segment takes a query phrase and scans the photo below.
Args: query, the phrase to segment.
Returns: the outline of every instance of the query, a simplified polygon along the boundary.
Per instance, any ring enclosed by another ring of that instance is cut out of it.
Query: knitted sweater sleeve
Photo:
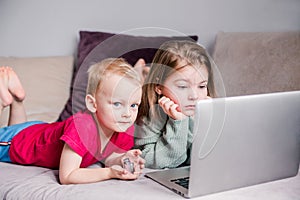
[[[182,120],[175,120],[168,118],[164,126],[156,126],[160,123],[150,123],[149,121],[145,121],[140,125],[135,127],[135,143],[136,147],[142,150],[142,155],[146,161],[145,166],[151,168],[174,168],[178,166],[184,162],[187,158],[187,150],[190,146],[192,139],[191,126],[190,128],[189,117]]]

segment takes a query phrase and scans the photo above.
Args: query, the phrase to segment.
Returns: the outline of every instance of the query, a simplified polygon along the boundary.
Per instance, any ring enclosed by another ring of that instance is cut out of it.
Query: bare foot
[[[135,63],[134,68],[138,73],[142,81],[143,83],[145,79],[149,72],[150,68],[146,66],[145,60],[141,58],[136,62],[136,65]]]
[[[9,77],[8,84],[8,89],[11,94],[15,99],[17,101],[23,101],[25,97],[25,90],[24,90],[22,85],[17,75],[13,70],[12,68],[8,67],[8,73]]]
[[[1,110],[5,107],[11,104],[13,100],[13,96],[10,93],[8,87],[9,80],[9,76],[8,67],[6,67],[2,66],[1,68],[0,66],[0,102]]]

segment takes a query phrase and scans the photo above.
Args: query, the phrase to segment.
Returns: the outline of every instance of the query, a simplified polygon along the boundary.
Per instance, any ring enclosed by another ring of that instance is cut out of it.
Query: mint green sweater
[[[174,120],[165,115],[163,120],[152,119],[151,121],[144,118],[139,125],[135,124],[135,147],[141,149],[142,153],[142,157],[146,160],[145,166],[151,168],[173,168],[177,167],[182,164],[186,161],[189,165],[189,157],[188,153],[191,147],[192,140],[193,120],[189,117],[182,120]]]

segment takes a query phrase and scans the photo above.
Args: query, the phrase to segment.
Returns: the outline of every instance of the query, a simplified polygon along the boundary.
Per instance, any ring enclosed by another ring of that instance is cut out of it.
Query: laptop
[[[196,107],[196,112],[194,118],[194,128],[193,132],[194,136],[190,158],[190,166],[156,171],[146,173],[145,176],[152,179],[184,197],[190,198],[253,185],[295,176],[298,172],[300,159],[300,91],[294,91],[290,92],[283,92],[242,96],[210,99],[197,102]]]

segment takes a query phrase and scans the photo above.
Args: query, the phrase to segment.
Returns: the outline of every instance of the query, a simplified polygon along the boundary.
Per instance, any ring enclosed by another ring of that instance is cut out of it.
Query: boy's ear
[[[96,112],[97,105],[96,107],[96,101],[94,97],[92,95],[88,94],[89,95],[86,95],[85,101],[87,109],[91,112],[94,113]]]
[[[159,95],[163,94],[162,93],[162,86],[160,85],[156,85],[155,88],[155,92]]]

